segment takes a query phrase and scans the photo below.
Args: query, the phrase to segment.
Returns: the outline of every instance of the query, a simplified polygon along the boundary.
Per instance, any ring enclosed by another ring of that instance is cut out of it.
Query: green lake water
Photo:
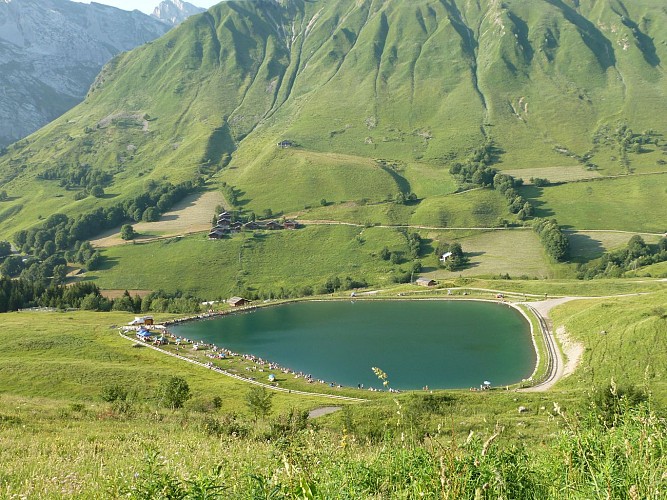
[[[306,302],[263,308],[251,312],[184,324],[170,328],[176,335],[217,345],[238,353],[251,354],[325,381],[348,386],[383,387],[370,369],[376,365],[388,374],[390,386],[396,389],[447,388],[477,387],[486,379],[496,386],[518,382],[532,374],[536,361],[529,324],[519,312],[508,306],[495,303],[470,301],[370,301]]]

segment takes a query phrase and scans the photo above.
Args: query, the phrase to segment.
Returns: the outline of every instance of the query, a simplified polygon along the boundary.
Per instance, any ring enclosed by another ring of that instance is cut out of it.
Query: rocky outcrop
[[[130,12],[95,3],[85,4],[64,0],[1,0],[0,5],[0,147],[28,135],[83,100],[90,85],[104,64],[117,54],[157,38],[170,29],[170,25],[137,11]]]
[[[160,20],[173,26],[180,24],[186,19],[191,16],[205,11],[206,9],[201,8],[187,2],[179,0],[164,0],[156,7],[151,15]]]

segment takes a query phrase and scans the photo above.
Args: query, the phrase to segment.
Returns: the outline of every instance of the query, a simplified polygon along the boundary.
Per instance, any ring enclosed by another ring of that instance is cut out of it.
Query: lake
[[[486,379],[496,386],[518,382],[532,374],[537,360],[527,320],[515,308],[492,302],[448,300],[357,301],[304,302],[257,309],[252,312],[236,314],[170,327],[175,335],[214,344],[238,353],[251,354],[326,381],[347,386],[383,387],[370,368],[378,367],[388,374],[390,386],[396,389],[447,388],[478,387]]]

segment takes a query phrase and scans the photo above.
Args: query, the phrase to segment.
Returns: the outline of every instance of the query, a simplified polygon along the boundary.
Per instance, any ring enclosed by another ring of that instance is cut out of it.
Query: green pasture
[[[87,273],[86,279],[91,279],[102,288],[117,289],[161,289],[172,291],[179,289],[205,298],[228,297],[248,289],[278,292],[281,287],[294,290],[308,286],[315,287],[322,284],[330,277],[365,279],[371,283],[388,283],[395,266],[377,256],[385,245],[393,252],[407,253],[407,241],[401,233],[391,229],[344,226],[309,226],[295,231],[242,233],[222,240],[209,240],[202,234],[143,244],[127,244],[102,250],[105,261],[99,271]],[[172,273],[164,273],[165,269],[174,270],[177,280]]]
[[[391,176],[371,159],[337,154],[326,154],[292,148],[281,149],[272,144],[266,146],[261,155],[252,158],[248,164],[244,164],[243,156],[233,162],[230,167],[219,177],[222,181],[236,187],[240,190],[239,200],[244,209],[254,210],[259,215],[268,207],[275,213],[287,213],[307,207],[321,206],[321,201],[332,202],[366,199],[375,202],[394,196],[402,189]]]
[[[119,385],[135,390],[147,401],[154,401],[160,384],[172,376],[179,376],[188,380],[195,400],[220,396],[225,407],[231,410],[242,410],[240,403],[247,388],[243,383],[144,347],[133,347],[134,343],[118,336],[117,325],[127,324],[134,316],[129,313],[95,313],[74,311],[70,312],[24,312],[4,314],[0,339],[5,347],[0,355],[3,378],[3,396],[16,395],[48,401],[76,401],[99,406],[103,389],[108,386]],[[277,394],[274,400],[277,407],[285,408],[301,405],[317,405],[317,398],[296,400],[288,395]],[[157,321],[168,319],[169,315],[158,316]]]
[[[559,306],[550,314],[555,327],[564,326],[568,335],[575,340],[584,344],[585,349],[581,365],[573,375],[565,379],[559,384],[564,390],[599,386],[607,383],[612,379],[620,386],[634,385],[651,389],[658,400],[663,401],[667,395],[667,385],[665,381],[665,361],[663,357],[667,349],[665,336],[667,317],[665,306],[667,302],[667,293],[664,289],[650,295],[575,301]]]
[[[436,227],[495,227],[498,223],[499,218],[513,218],[507,213],[506,202],[500,193],[495,191],[482,189],[483,190],[473,190],[460,194],[429,198],[418,204],[410,220],[410,224]]]
[[[463,236],[449,239],[450,232],[440,236],[432,235],[437,239],[451,242],[458,241],[471,261],[465,269],[451,272],[443,269],[439,269],[429,273],[429,277],[436,279],[445,279],[462,276],[496,276],[508,274],[515,278],[522,276],[534,277],[543,279],[551,275],[551,265],[545,254],[537,236],[532,230],[525,229],[499,230],[478,233],[471,236]]]
[[[603,253],[626,246],[634,233],[611,231],[574,231],[566,233],[570,244],[570,256],[572,261],[577,262],[585,262],[600,257]],[[660,236],[652,234],[640,234],[646,243],[653,244],[659,242]]]
[[[667,278],[667,262],[663,262],[647,266],[635,272],[627,273],[629,275],[635,275],[642,276],[663,278]]]
[[[663,233],[667,224],[667,213],[664,209],[667,204],[667,175],[632,176],[615,179],[580,182],[541,188],[529,186],[521,189],[522,194],[536,206],[536,217],[555,217],[562,226],[578,230],[595,229],[621,230],[632,232],[640,232]]]

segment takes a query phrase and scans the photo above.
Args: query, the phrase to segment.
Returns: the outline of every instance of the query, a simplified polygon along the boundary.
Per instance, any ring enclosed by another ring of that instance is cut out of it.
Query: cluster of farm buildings
[[[220,239],[226,236],[246,230],[267,230],[296,229],[299,223],[293,220],[287,220],[280,222],[275,220],[263,221],[251,221],[244,223],[237,221],[232,221],[232,214],[228,212],[223,212],[217,216],[217,222],[208,235],[209,239]]]

